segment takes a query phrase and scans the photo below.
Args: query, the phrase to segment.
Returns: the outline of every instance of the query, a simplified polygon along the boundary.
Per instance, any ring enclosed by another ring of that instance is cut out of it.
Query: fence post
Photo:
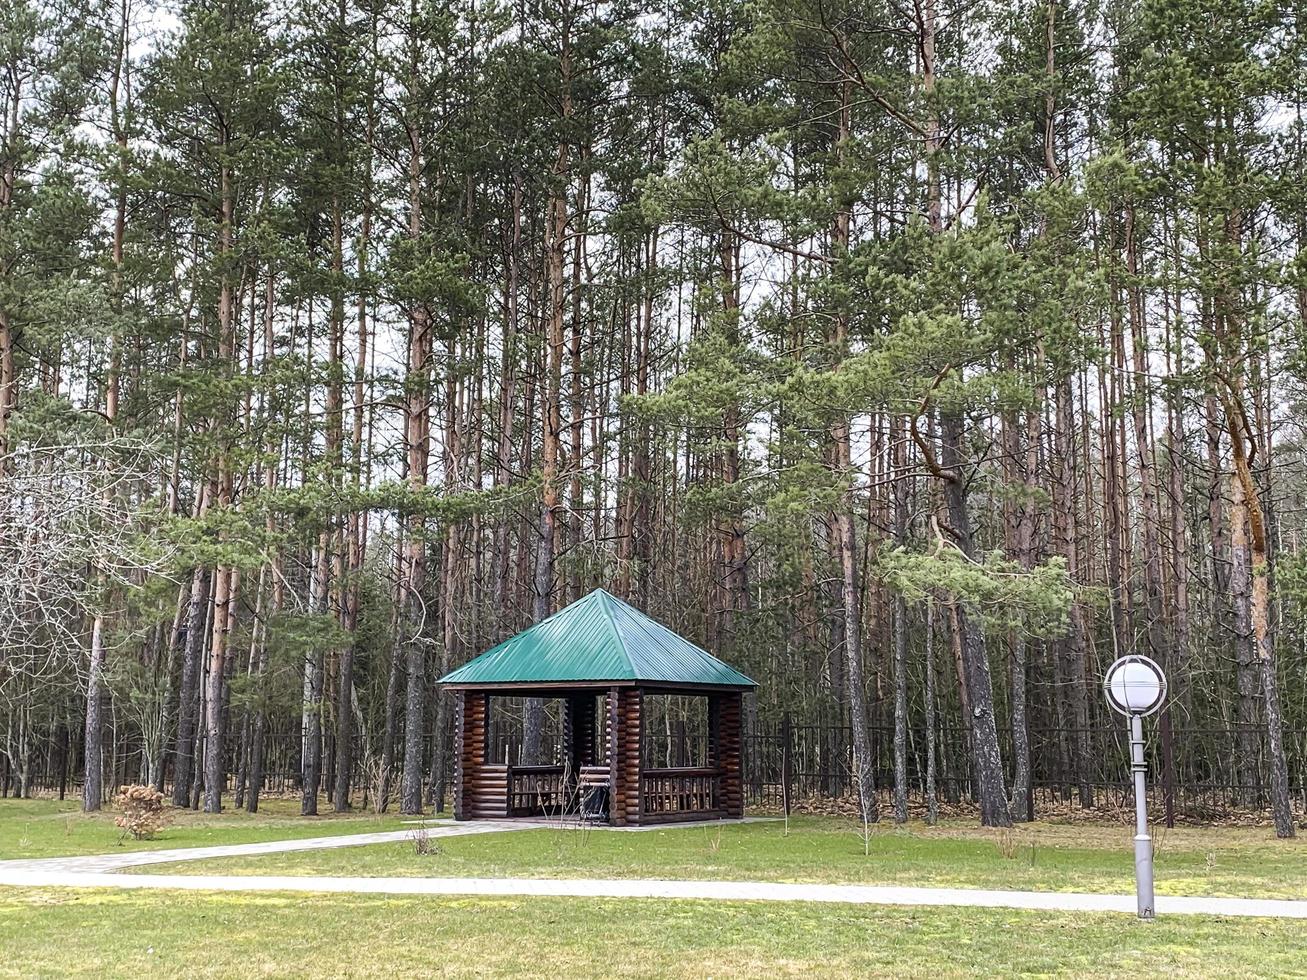
[[[783,810],[786,816],[790,816],[792,804],[791,786],[792,782],[793,741],[790,714],[787,712],[783,714],[781,728],[782,752],[781,777]]]
[[[1176,779],[1172,726],[1169,705],[1162,708],[1159,721],[1162,751],[1162,775],[1164,802],[1165,825],[1169,829],[1174,829],[1175,823]]]

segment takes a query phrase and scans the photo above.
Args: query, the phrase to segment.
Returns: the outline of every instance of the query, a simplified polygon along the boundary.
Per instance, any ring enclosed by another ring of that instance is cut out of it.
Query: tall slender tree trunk
[[[559,461],[562,425],[561,412],[562,365],[564,352],[564,322],[567,303],[565,269],[570,220],[567,196],[572,172],[570,138],[565,134],[557,143],[547,214],[545,357],[545,383],[542,425],[541,500],[534,574],[534,617],[538,623],[552,613],[555,551],[560,508]],[[565,123],[573,118],[571,29],[574,10],[565,3],[560,13],[561,47],[559,64],[561,87],[560,117]],[[523,739],[523,760],[529,765],[541,760],[544,711],[541,698],[529,698],[526,702]]]
[[[1017,414],[1009,411],[1001,420],[1006,478],[1010,487],[1021,486],[1019,499],[1005,502],[1004,524],[1008,550],[1026,570],[1033,566],[1033,495],[1034,473],[1028,469],[1034,465],[1036,440],[1028,457],[1022,450]],[[1009,638],[1010,705],[1013,764],[1010,810],[1014,820],[1023,821],[1028,818],[1031,804],[1031,778],[1027,696],[1028,641],[1024,626],[1019,624],[1011,630]],[[1037,421],[1039,413],[1037,408],[1030,410],[1027,420],[1027,435],[1038,439]]]
[[[1070,754],[1080,807],[1089,809],[1094,803],[1092,785],[1089,777],[1090,761],[1089,715],[1086,630],[1082,606],[1073,600],[1069,613],[1066,633],[1055,645],[1054,653],[1060,668],[1057,672],[1066,680],[1067,693],[1065,697],[1070,724]],[[1053,535],[1056,550],[1066,561],[1068,575],[1073,582],[1080,582],[1081,571],[1075,518],[1078,489],[1073,461],[1075,457],[1072,389],[1070,377],[1064,377],[1055,382],[1054,399],[1053,458],[1060,468],[1053,482]]]
[[[835,476],[841,485],[842,495],[835,512],[837,532],[836,540],[841,576],[841,596],[844,622],[845,668],[853,743],[855,772],[862,818],[867,823],[878,821],[879,814],[875,782],[875,758],[871,740],[863,668],[862,624],[863,612],[858,572],[859,557],[853,508],[854,478],[849,417],[841,414],[829,428]],[[832,248],[837,261],[845,260],[849,248],[851,229],[851,213],[848,206],[841,201],[837,206],[832,232]],[[841,98],[836,139],[836,156],[842,160],[847,151],[851,119],[851,84],[846,80],[840,87]],[[836,361],[833,370],[839,370],[848,345],[847,316],[838,309],[831,318],[830,346]],[[740,533],[739,558],[743,560],[743,539]]]
[[[115,426],[118,412],[121,345],[119,324],[123,313],[124,288],[123,271],[127,205],[128,134],[124,124],[122,98],[125,87],[128,59],[129,9],[126,2],[120,2],[116,52],[108,90],[111,125],[116,153],[115,198],[111,260],[110,304],[115,318],[110,335],[110,352],[105,384],[104,416],[111,429]],[[105,682],[106,659],[105,630],[106,577],[102,568],[95,572],[100,591],[91,629],[84,735],[83,811],[100,810],[103,793],[103,707],[108,694]],[[7,358],[12,361],[11,345],[6,342],[7,324],[0,322],[0,455],[4,453],[3,440],[7,384],[2,362]],[[12,190],[0,190],[0,216]]]
[[[498,428],[496,447],[494,484],[496,489],[507,489],[513,482],[512,455],[518,374],[519,288],[519,267],[521,251],[522,174],[514,169],[509,232],[505,250],[506,279],[505,286],[505,320],[500,369]],[[495,530],[492,561],[492,584],[494,609],[498,618],[495,638],[499,639],[509,632],[505,625],[515,624],[516,620],[505,616],[511,601],[509,583],[511,541],[509,520],[506,515],[498,523]]]
[[[907,765],[908,733],[908,634],[907,601],[901,593],[896,593],[893,602],[894,682],[894,820],[897,825],[908,821],[908,776]],[[891,426],[890,437],[893,448],[894,470],[893,504],[894,508],[894,535],[896,547],[906,546],[908,525],[908,482],[906,440],[901,418],[896,417]]]
[[[82,810],[88,812],[100,810],[103,798],[103,774],[104,766],[102,736],[102,715],[105,696],[104,683],[105,657],[103,615],[96,615],[93,619],[90,642],[91,653],[86,700],[84,743],[84,774],[82,800]]]
[[[405,664],[404,649],[401,639],[401,626],[405,615],[404,594],[405,545],[402,538],[397,542],[393,611],[390,622],[391,634],[394,640],[391,644],[383,706],[383,732],[380,765],[380,780],[375,807],[378,813],[387,812],[391,799],[394,763],[398,730],[399,700]]]
[[[5,302],[0,301],[0,459],[7,457],[10,449],[9,433],[10,419],[17,407],[19,390],[15,349],[15,336],[10,312]],[[19,138],[20,110],[26,98],[23,88],[24,75],[16,70],[11,75],[12,90],[9,94],[8,111],[4,120],[3,145],[14,146]],[[19,155],[9,151],[0,165],[0,223],[7,224],[14,205],[14,194],[17,182]],[[7,268],[0,268],[0,274],[8,274]]]
[[[424,521],[420,514],[409,515],[406,541],[406,588],[404,597],[406,641],[406,695],[403,772],[401,790],[401,813],[412,814],[422,813],[422,763],[426,699],[425,652],[426,606],[423,595],[426,583],[426,546]],[[410,311],[406,389],[406,433],[408,486],[416,493],[424,489],[427,482],[429,423],[428,395],[432,336],[427,310],[420,302]],[[410,128],[408,168],[409,194],[409,237],[416,241],[422,233],[421,179],[423,154],[421,135]],[[417,69],[413,65],[414,87]]]
[[[302,751],[302,782],[301,815],[316,815],[321,787],[322,767],[322,717],[324,705],[324,650],[315,641],[306,653],[303,666]],[[324,617],[328,611],[332,546],[332,534],[325,530],[320,533],[316,549],[309,605],[311,612]]]
[[[192,772],[195,761],[193,754],[197,721],[199,680],[210,594],[210,577],[207,568],[197,567],[192,574],[183,630],[183,647],[173,768],[172,804],[176,807],[188,807]]]
[[[209,651],[209,672],[206,695],[204,790],[204,810],[208,813],[220,813],[222,793],[226,782],[223,730],[224,686],[228,637],[234,618],[234,606],[238,574],[231,565],[219,563],[214,572],[213,601],[214,609]],[[219,357],[222,372],[234,371],[236,310],[235,287],[224,267],[221,274],[218,298]],[[233,231],[235,196],[230,168],[225,162],[220,167],[219,182],[220,192],[219,265],[224,265],[233,249]],[[224,442],[231,437],[223,435],[224,445],[218,450],[216,506],[221,510],[229,509],[233,504],[234,474],[231,447]],[[229,141],[224,130],[223,147]]]
[[[1011,822],[995,716],[993,690],[981,613],[964,601],[956,604],[966,688],[969,700],[975,789],[980,807],[982,824],[986,826],[1009,826]],[[966,497],[962,449],[963,426],[960,417],[944,412],[941,416],[941,445],[940,464],[953,478],[943,480],[943,496],[953,536],[965,556],[974,562],[976,555]]]
[[[1126,297],[1131,336],[1133,377],[1132,408],[1143,537],[1146,634],[1149,655],[1167,672],[1171,672],[1172,660],[1166,617],[1164,569],[1160,526],[1161,522],[1151,423],[1152,409],[1152,392],[1149,384],[1149,347],[1139,260],[1136,215],[1133,203],[1125,207]],[[1168,826],[1174,826],[1175,779],[1170,704],[1163,706],[1159,719],[1163,754],[1162,777]]]
[[[1283,737],[1283,721],[1273,635],[1270,628],[1269,550],[1265,514],[1253,471],[1256,455],[1265,439],[1255,427],[1246,408],[1243,377],[1244,363],[1221,364],[1222,406],[1231,443],[1233,464],[1232,482],[1231,549],[1234,576],[1248,583],[1245,602],[1242,588],[1236,606],[1236,633],[1240,648],[1251,642],[1261,679],[1270,769],[1270,796],[1277,837],[1288,838],[1296,836]],[[1233,357],[1243,356],[1243,325],[1236,311],[1238,304],[1222,296],[1230,338],[1238,338]],[[1228,220],[1230,239],[1238,244],[1240,215],[1236,210]]]
[[[934,599],[928,597],[926,601],[924,632],[924,685],[926,740],[926,757],[925,791],[927,811],[926,822],[933,827],[938,821],[937,761],[938,755],[938,739],[934,651],[935,647],[935,634]]]

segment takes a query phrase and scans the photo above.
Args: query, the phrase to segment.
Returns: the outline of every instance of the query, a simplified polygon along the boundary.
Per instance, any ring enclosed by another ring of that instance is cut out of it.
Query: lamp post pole
[[[1137,888],[1137,911],[1140,919],[1149,920],[1154,919],[1154,882],[1152,845],[1147,816],[1146,765],[1144,755],[1143,723],[1141,714],[1135,712],[1130,715],[1131,752],[1136,814],[1136,834],[1134,838],[1135,864]]]
[[[1155,916],[1154,876],[1152,842],[1148,826],[1146,772],[1143,729],[1143,717],[1159,709],[1164,702],[1167,688],[1165,676],[1159,666],[1149,658],[1137,655],[1129,655],[1119,659],[1109,668],[1104,681],[1104,691],[1111,708],[1128,717],[1130,728],[1130,755],[1136,811],[1136,831],[1134,842],[1138,918],[1151,921]]]

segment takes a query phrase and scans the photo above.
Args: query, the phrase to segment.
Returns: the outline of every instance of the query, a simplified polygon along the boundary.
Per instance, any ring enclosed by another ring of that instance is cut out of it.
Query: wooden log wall
[[[611,778],[610,799],[610,822],[616,826],[639,824],[641,819],[641,774],[642,692],[637,688],[614,688],[609,691],[606,739],[609,749]]]
[[[710,727],[712,731],[711,745],[715,767],[721,771],[721,788],[718,805],[724,818],[743,818],[742,754],[742,709],[743,695],[739,693],[727,693],[710,698]]]
[[[500,818],[507,816],[508,775],[506,766],[487,764],[486,756],[490,698],[485,692],[462,691],[458,693],[456,705],[456,754],[454,814],[457,820]]]

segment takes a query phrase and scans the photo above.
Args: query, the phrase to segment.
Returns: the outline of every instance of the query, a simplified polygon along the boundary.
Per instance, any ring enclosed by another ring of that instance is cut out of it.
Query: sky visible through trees
[[[1307,190],[1303,190],[1307,25],[1294,6],[1252,0],[655,2],[348,0],[0,0],[0,776],[6,793],[30,793],[56,756],[94,809],[129,769],[188,805],[257,807],[275,734],[289,736],[304,812],[347,807],[366,772],[374,794],[411,813],[444,801],[451,776],[452,705],[432,684],[445,671],[601,585],[758,679],[745,722],[757,734],[781,722],[828,728],[866,816],[905,819],[909,798],[970,797],[986,825],[1026,818],[1041,780],[1091,806],[1108,716],[1098,689],[1104,667],[1126,651],[1154,656],[1173,679],[1159,762],[1169,783],[1229,787],[1234,806],[1267,808],[1287,837],[1307,773],[1307,636],[1302,389],[1307,373]],[[548,755],[550,706],[527,700],[519,714],[522,759]],[[668,737],[692,720],[655,718]]]

